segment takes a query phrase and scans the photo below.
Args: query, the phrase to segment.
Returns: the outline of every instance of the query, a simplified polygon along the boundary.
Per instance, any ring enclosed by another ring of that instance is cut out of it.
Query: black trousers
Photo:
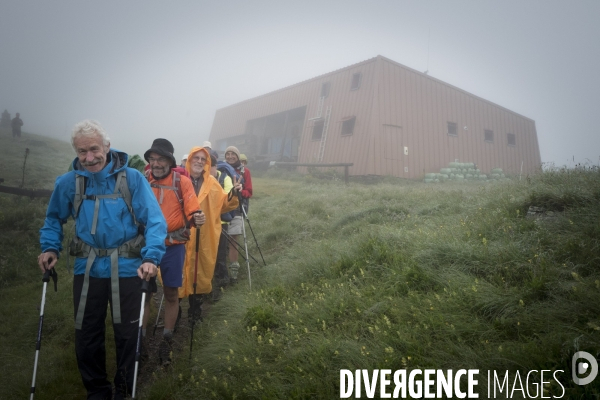
[[[229,275],[226,261],[228,253],[228,240],[225,234],[227,231],[229,224],[222,224],[222,231],[219,240],[219,242],[216,263],[212,282],[213,290],[227,285],[229,282]]]
[[[110,303],[112,316],[112,299],[110,278],[96,278],[90,277],[89,287],[86,306],[81,330],[75,330],[75,345],[78,367],[85,387],[88,393],[87,399],[112,399],[112,384],[107,380],[105,339],[107,308]],[[120,399],[131,393],[134,379],[135,355],[139,323],[141,299],[141,279],[137,277],[119,279],[121,318],[121,324],[113,324],[116,350],[117,370],[114,380],[115,392],[115,399]],[[75,275],[73,284],[74,302],[74,313],[77,313],[84,279],[84,275]]]

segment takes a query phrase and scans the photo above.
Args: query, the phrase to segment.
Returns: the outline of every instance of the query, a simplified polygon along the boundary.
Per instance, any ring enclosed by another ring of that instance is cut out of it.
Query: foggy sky
[[[600,0],[555,1],[547,0],[457,1],[218,1],[54,1],[4,0],[0,2],[0,111],[19,112],[25,124],[22,130],[68,140],[73,124],[85,118],[97,119],[111,136],[111,146],[134,154],[143,154],[155,138],[163,137],[173,141],[177,158],[208,139],[216,110],[376,56],[381,55],[419,71],[429,70],[429,75],[535,120],[543,162],[572,165],[579,162],[600,163],[600,23]]]

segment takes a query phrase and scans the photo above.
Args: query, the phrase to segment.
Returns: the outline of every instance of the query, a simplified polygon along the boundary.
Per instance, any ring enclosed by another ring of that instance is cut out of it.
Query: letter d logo
[[[586,385],[592,382],[596,377],[598,373],[598,364],[595,358],[591,354],[584,351],[580,351],[575,353],[572,359],[572,377],[575,384],[580,385]],[[578,374],[579,375],[584,375],[588,370],[591,365],[591,371],[586,378],[579,378]],[[576,361],[582,358],[589,362],[578,362]]]

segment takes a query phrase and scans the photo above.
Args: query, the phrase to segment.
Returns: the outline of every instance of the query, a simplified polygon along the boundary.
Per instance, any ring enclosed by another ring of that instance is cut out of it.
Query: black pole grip
[[[46,283],[50,281],[50,278],[52,269],[49,269],[45,270],[42,280],[42,281]]]
[[[144,293],[148,293],[150,285],[149,281],[148,281],[144,279],[142,282],[141,291]]]
[[[58,275],[54,268],[50,268],[52,269],[47,269],[44,273],[42,280],[42,281],[46,283],[49,282],[51,277],[53,281],[54,285],[55,292],[57,292],[57,285]],[[50,258],[48,262],[52,262],[52,258]]]

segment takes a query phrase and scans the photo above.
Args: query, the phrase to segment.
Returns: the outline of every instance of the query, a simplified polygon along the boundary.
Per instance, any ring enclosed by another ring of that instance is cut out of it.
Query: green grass
[[[487,370],[522,372],[545,369],[566,371],[560,376],[566,398],[593,398],[600,394],[600,380],[582,388],[571,382],[570,357],[578,350],[600,355],[600,172],[596,169],[552,170],[520,181],[485,183],[446,183],[433,185],[388,178],[375,182],[355,179],[346,186],[333,174],[300,176],[286,171],[270,171],[254,179],[255,192],[250,211],[250,221],[268,266],[252,265],[252,292],[248,287],[244,266],[238,286],[229,288],[195,332],[194,352],[191,362],[187,350],[175,355],[173,369],[155,373],[151,381],[141,383],[141,399],[276,399],[339,398],[339,369],[479,369],[481,398],[485,398]],[[22,270],[0,291],[3,341],[0,398],[25,397],[29,389],[37,325],[36,309],[41,290],[34,248],[22,253],[12,244],[1,253],[20,253]],[[83,392],[74,360],[70,279],[61,258],[59,293],[48,292],[46,323],[50,332],[44,336],[36,398],[80,398]],[[29,214],[39,214],[44,202],[0,198],[12,212],[2,210],[7,226],[35,243],[41,219],[23,222]],[[535,219],[525,218],[530,205],[545,207],[554,214]],[[561,396],[561,386],[547,383],[545,396]],[[260,260],[249,229],[249,250]],[[26,207],[21,217],[7,217],[19,207]]]
[[[456,184],[430,185],[390,180],[371,185],[354,183],[350,185],[309,177],[291,182],[256,178],[256,194],[250,218],[269,266],[253,268],[253,292],[244,285],[229,291],[209,316],[197,338],[196,360],[191,366],[182,359],[173,372],[160,375],[146,393],[151,399],[168,398],[330,398],[339,397],[339,369],[409,368],[480,368],[481,388],[485,388],[486,371],[566,370],[561,376],[567,398],[587,398],[598,394],[598,386],[577,387],[570,380],[571,355],[578,350],[600,354],[600,296],[598,203],[596,199],[600,178],[597,170],[554,171],[519,182],[508,181],[491,184]],[[530,205],[543,206],[557,214],[539,220],[524,218]],[[560,396],[562,388],[553,383],[544,394]]]

